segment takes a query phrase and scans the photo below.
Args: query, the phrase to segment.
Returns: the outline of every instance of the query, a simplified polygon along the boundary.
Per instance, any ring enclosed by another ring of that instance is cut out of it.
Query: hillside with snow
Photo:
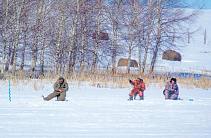
[[[197,31],[191,35],[190,39],[190,43],[189,44],[187,39],[186,43],[180,43],[177,45],[182,46],[177,50],[175,50],[181,54],[182,58],[181,62],[175,61],[162,60],[162,53],[158,55],[158,57],[155,70],[161,71],[161,70],[165,71],[178,72],[187,72],[191,73],[202,74],[211,75],[211,25],[210,27],[211,17],[210,19],[211,10],[201,10],[201,11],[195,23],[189,25],[190,32],[191,31]],[[206,29],[206,44],[204,44],[204,35]]]

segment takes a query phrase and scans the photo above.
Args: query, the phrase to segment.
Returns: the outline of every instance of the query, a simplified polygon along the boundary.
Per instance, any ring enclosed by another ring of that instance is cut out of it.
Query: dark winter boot
[[[44,101],[47,101],[45,97],[43,95],[41,96]]]
[[[133,95],[129,95],[129,100],[133,100]]]
[[[140,100],[144,100],[144,96],[142,96],[141,95]]]

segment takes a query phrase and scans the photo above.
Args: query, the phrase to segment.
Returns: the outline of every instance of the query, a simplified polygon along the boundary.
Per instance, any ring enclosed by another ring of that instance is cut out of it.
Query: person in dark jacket
[[[164,90],[163,93],[165,96],[165,100],[169,99],[173,100],[177,100],[178,99],[179,91],[178,85],[176,83],[176,78],[172,78],[166,85]]]
[[[61,76],[60,76],[58,80],[54,83],[54,92],[50,94],[46,97],[42,96],[43,99],[47,101],[53,99],[51,98],[57,97],[57,100],[60,101],[64,101],[66,97],[66,91],[68,91],[68,84],[65,79]]]

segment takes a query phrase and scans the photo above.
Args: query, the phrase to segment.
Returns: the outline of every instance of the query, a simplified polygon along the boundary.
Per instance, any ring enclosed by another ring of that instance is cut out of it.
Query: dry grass
[[[89,85],[92,86],[100,88],[113,88],[111,89],[120,88],[129,88],[130,84],[128,83],[128,79],[132,79],[133,80],[137,78],[142,78],[146,84],[146,87],[151,87],[154,85],[158,86],[162,89],[165,85],[171,78],[172,77],[167,77],[161,74],[162,75],[157,76],[153,75],[147,76],[142,76],[135,74],[128,74],[120,73],[117,75],[109,75],[111,74],[107,72],[101,73],[103,72],[94,74],[89,73],[85,73],[79,75],[75,74],[74,74],[68,79],[70,83],[71,82],[77,82],[77,87],[80,87],[81,84],[83,84],[83,82],[89,82]],[[177,81],[180,86],[181,87],[189,89],[191,89],[195,87],[205,89],[211,88],[211,78],[205,77],[198,78],[190,77],[185,78],[183,77],[177,77]]]
[[[133,80],[137,78],[141,78],[145,81],[146,87],[149,87],[158,86],[161,90],[165,85],[171,78],[166,76],[160,72],[159,75],[145,75],[141,76],[136,73],[136,71],[131,71],[131,74],[126,74],[123,70],[119,69],[115,76],[108,70],[104,71],[99,67],[95,73],[93,73],[88,69],[86,69],[82,72],[77,71],[68,76],[63,76],[68,79],[67,80],[69,85],[70,85],[71,89],[80,89],[82,85],[83,86],[89,85],[94,87],[101,88],[110,88],[114,89],[119,88],[127,88],[131,89],[131,85],[129,84],[128,79],[132,79]],[[36,90],[40,90],[44,88],[44,84],[52,84],[58,79],[61,74],[54,75],[49,72],[43,77],[38,79],[34,79],[32,83],[30,83],[31,81],[32,79],[28,77],[22,72],[18,72],[15,77],[10,74],[4,74],[5,79],[11,81],[12,86],[20,90],[21,90],[25,87],[23,86],[30,84],[32,89]],[[184,88],[191,89],[195,87],[203,89],[206,89],[211,88],[211,77],[206,77],[196,78],[192,77],[186,78],[180,77],[176,77],[178,82],[179,86]]]

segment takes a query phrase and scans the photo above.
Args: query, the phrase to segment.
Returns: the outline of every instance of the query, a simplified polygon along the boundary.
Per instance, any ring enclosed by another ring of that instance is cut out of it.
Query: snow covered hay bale
[[[173,50],[168,50],[164,51],[162,58],[163,59],[173,61],[181,61],[181,54]]]
[[[98,39],[101,40],[109,40],[109,36],[108,33],[100,32]],[[93,33],[92,38],[92,39],[96,39],[97,31]]]
[[[119,67],[122,66],[128,66],[128,59],[120,58],[122,59],[119,59],[117,66]],[[131,67],[138,67],[138,64],[136,60],[131,59],[130,66]]]

